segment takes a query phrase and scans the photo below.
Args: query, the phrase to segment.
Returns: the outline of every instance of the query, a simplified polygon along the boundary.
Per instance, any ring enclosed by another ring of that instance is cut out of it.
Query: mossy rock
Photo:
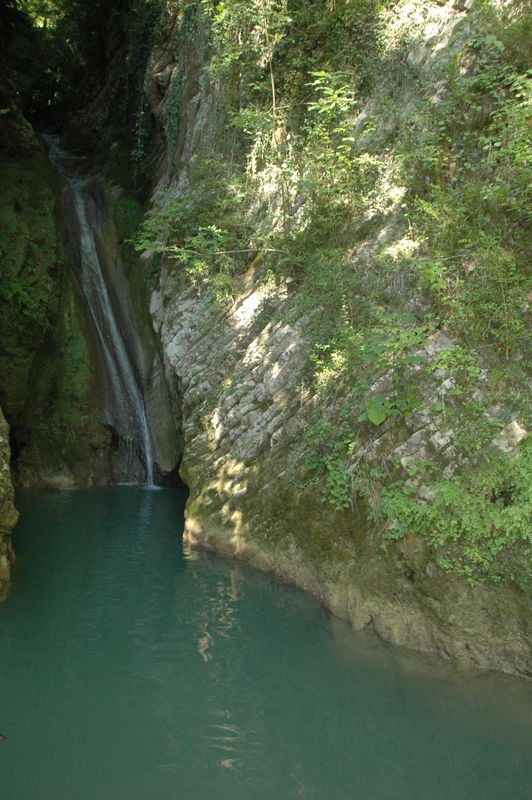
[[[37,151],[17,161],[4,158],[0,159],[0,223],[3,233],[0,243],[0,257],[3,263],[0,278],[0,369],[2,376],[0,399],[10,422],[21,414],[30,369],[34,357],[54,319],[59,303],[58,281],[63,267],[62,250],[56,215],[58,180],[43,152]]]

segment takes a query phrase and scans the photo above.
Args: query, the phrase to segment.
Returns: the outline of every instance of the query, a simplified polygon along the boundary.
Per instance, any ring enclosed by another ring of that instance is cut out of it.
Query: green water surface
[[[464,674],[435,660],[434,664],[400,649],[387,647],[370,633],[356,633],[327,614],[314,599],[244,565],[199,551],[184,550],[180,540],[184,495],[176,490],[149,490],[142,487],[115,487],[62,493],[23,492],[17,500],[22,516],[14,537],[18,556],[11,595],[0,608],[0,730],[7,738],[0,742],[0,795],[3,800],[289,800],[531,800],[530,686],[513,679]]]

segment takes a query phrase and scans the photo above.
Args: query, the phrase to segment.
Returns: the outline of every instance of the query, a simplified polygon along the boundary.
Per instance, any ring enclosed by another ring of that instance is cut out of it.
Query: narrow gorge
[[[13,552],[10,532],[16,521],[12,487],[66,489],[129,482],[188,487],[183,542],[243,560],[313,594],[329,611],[358,630],[372,629],[386,642],[474,667],[529,678],[532,672],[529,326],[530,10],[521,0],[398,0],[175,2],[124,0],[110,4],[20,2],[2,10],[0,111],[2,256],[0,348],[2,425],[0,429],[0,587],[7,587]]]

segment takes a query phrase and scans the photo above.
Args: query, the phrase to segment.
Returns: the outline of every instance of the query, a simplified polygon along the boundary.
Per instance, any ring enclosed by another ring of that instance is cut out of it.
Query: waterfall
[[[121,478],[130,478],[132,458],[140,452],[145,464],[147,484],[153,485],[153,448],[143,396],[121,326],[106,283],[96,244],[95,232],[88,213],[88,203],[91,197],[89,181],[73,177],[68,177],[71,199],[79,226],[79,247],[81,274],[81,285],[97,334],[108,379],[108,398],[105,422],[118,436],[118,446],[125,464]]]
[[[129,314],[121,315],[118,308],[118,300],[114,302],[106,281],[106,274],[101,262],[97,244],[101,219],[98,213],[91,213],[97,206],[95,195],[95,180],[78,178],[80,166],[85,157],[71,156],[63,150],[57,136],[43,135],[50,160],[66,182],[66,194],[69,206],[75,214],[77,231],[76,242],[79,255],[80,273],[80,286],[96,331],[107,378],[107,402],[103,423],[114,433],[118,451],[116,461],[115,477],[122,482],[138,478],[138,471],[134,465],[135,460],[145,472],[146,483],[152,487],[154,483],[153,469],[154,457],[153,445],[139,375],[127,343],[135,333],[132,319]]]

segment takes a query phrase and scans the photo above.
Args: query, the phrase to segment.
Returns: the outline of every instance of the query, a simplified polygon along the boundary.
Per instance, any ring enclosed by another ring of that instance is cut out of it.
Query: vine
[[[133,136],[133,146],[131,156],[134,165],[135,179],[138,182],[143,170],[149,133],[149,109],[144,97],[143,89],[145,69],[164,6],[163,0],[133,0],[131,8],[127,17],[127,26],[126,33],[128,41],[128,68],[124,74],[125,88],[124,94],[126,122],[131,125]]]
[[[176,48],[177,67],[171,83],[169,98],[169,115],[167,148],[168,156],[168,176],[173,176],[177,170],[176,153],[180,122],[180,108],[182,91],[186,76],[187,46],[197,29],[201,7],[201,0],[192,0],[185,4],[180,25]]]

